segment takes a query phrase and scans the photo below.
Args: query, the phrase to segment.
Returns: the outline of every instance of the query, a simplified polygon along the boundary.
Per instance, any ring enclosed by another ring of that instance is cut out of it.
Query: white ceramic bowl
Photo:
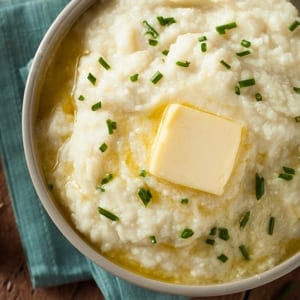
[[[38,160],[38,155],[36,146],[34,129],[39,91],[49,60],[56,48],[58,44],[74,23],[96,0],[72,0],[56,19],[48,31],[40,45],[35,56],[30,72],[25,91],[23,109],[22,123],[23,129],[23,140],[27,164],[34,186],[43,205],[51,218],[62,233],[80,252],[98,265],[111,273],[120,277],[132,283],[161,292],[190,296],[216,296],[234,293],[254,288],[263,285],[280,277],[300,266],[300,252],[272,269],[258,275],[253,276],[249,278],[227,283],[206,285],[188,285],[172,284],[150,279],[134,273],[122,268],[103,257],[84,241],[74,229],[64,218],[52,200],[45,182]]]

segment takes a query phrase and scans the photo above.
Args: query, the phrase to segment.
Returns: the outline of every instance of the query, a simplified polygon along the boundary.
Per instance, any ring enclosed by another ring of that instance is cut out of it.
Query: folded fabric
[[[37,0],[33,1],[11,0],[3,0],[0,4],[0,50],[1,54],[0,61],[1,68],[0,73],[0,88],[2,93],[0,115],[0,144],[1,158],[5,172],[13,208],[25,253],[32,281],[33,287],[41,287],[52,286],[94,278],[106,299],[184,299],[186,298],[162,294],[142,288],[126,282],[108,273],[85,258],[67,241],[57,229],[47,215],[34,190],[27,169],[22,146],[21,125],[22,100],[24,89],[24,80],[28,72],[27,64],[33,56],[45,32],[60,10],[67,4],[68,0]]]

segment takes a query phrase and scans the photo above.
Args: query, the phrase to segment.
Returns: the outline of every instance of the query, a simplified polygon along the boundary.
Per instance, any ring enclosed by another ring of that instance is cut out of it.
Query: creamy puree
[[[76,228],[96,249],[115,262],[151,278],[187,284],[201,284],[225,282],[247,277],[268,270],[300,250],[300,200],[299,195],[300,157],[300,29],[297,11],[290,2],[284,0],[198,1],[171,0],[139,1],[100,1],[81,17],[58,49],[47,74],[40,100],[40,109],[37,125],[37,136],[42,164],[47,181],[57,201]],[[243,127],[243,134],[235,166],[222,194],[218,196],[171,183],[151,175],[148,170],[152,145],[165,107],[173,103],[182,104],[232,120]],[[139,195],[141,188],[149,197],[149,202],[146,206]],[[157,79],[157,72],[163,75]]]

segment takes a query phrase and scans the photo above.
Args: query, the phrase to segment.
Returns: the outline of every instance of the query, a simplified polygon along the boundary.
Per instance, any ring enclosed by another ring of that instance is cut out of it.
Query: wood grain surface
[[[28,270],[26,264],[21,242],[19,236],[10,201],[3,171],[0,160],[0,300],[7,300],[16,299],[25,300],[29,299],[40,300],[86,300],[101,300],[105,299],[96,284],[92,281],[75,283],[51,288],[43,288],[33,289],[31,284]],[[242,293],[218,297],[208,297],[194,298],[193,300],[266,300],[300,300],[300,267],[289,274],[273,282],[253,290]]]

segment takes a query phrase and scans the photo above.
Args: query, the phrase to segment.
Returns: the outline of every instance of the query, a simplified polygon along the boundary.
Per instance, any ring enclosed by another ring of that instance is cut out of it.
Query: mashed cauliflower
[[[196,284],[225,282],[247,277],[268,270],[300,250],[300,200],[299,195],[300,157],[300,25],[296,8],[286,0],[197,1],[171,0],[140,1],[124,0],[99,2],[85,13],[68,35],[57,52],[44,83],[37,126],[37,135],[44,172],[55,197],[69,216],[77,230],[85,236],[100,252],[117,263],[147,276],[173,282]],[[172,184],[157,178],[147,171],[151,149],[165,107],[172,103],[181,103],[233,120],[243,126],[244,132],[236,165],[223,194],[219,196]],[[146,206],[140,195],[141,190],[151,196]]]

